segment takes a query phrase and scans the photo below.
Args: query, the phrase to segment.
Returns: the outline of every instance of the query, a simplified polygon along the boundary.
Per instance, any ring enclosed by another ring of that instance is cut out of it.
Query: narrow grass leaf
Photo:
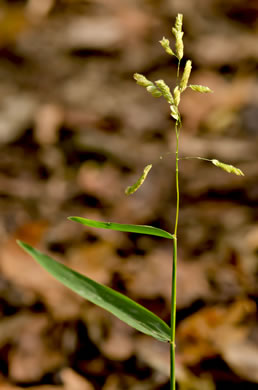
[[[18,244],[29,254],[46,270],[59,281],[79,295],[97,305],[110,312],[124,322],[143,333],[151,336],[161,341],[166,342],[170,341],[170,328],[165,322],[153,313],[124,295],[110,288],[98,283],[54,260],[50,257],[35,249],[24,242],[18,241]]]
[[[97,228],[101,228],[119,231],[123,232],[136,233],[143,234],[152,235],[169,239],[174,239],[174,235],[173,235],[166,231],[152,226],[144,225],[140,225],[124,224],[109,222],[102,222],[84,218],[80,217],[75,217],[73,216],[68,218],[69,220],[77,222],[82,224],[86,226]]]

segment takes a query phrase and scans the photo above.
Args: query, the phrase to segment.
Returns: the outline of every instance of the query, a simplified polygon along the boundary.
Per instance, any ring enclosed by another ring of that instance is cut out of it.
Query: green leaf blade
[[[161,341],[166,342],[170,342],[170,328],[166,323],[153,313],[124,295],[110,288],[98,283],[54,260],[50,257],[40,252],[24,242],[18,241],[18,243],[22,249],[30,255],[47,271],[59,281],[79,295],[97,305],[110,312],[124,322],[143,333],[151,336]]]
[[[68,217],[69,220],[77,222],[90,227],[101,228],[119,231],[123,232],[136,233],[143,234],[152,235],[169,239],[174,239],[174,235],[162,229],[151,226],[145,225],[122,224],[118,223],[97,221],[80,217],[79,217],[71,216],[73,217]]]

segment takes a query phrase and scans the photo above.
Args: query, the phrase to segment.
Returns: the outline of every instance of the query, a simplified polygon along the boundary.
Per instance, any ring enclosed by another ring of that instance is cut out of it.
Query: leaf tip
[[[77,222],[78,217],[71,216],[66,218],[68,219],[68,220]]]
[[[16,240],[17,244],[25,251],[28,253],[32,251],[30,250],[34,249],[28,244],[20,240]]]
[[[18,239],[17,238],[16,242],[21,248],[25,249],[26,248],[28,244],[27,244],[22,241]]]

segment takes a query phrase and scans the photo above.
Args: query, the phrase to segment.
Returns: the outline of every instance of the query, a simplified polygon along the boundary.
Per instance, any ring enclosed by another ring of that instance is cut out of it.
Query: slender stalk
[[[194,157],[190,156],[186,156],[188,157],[183,157],[179,158],[179,160],[186,159],[197,159],[211,162],[213,161],[210,159],[205,158],[197,156],[192,156]]]
[[[177,270],[176,272],[177,264],[177,238],[175,238],[173,242],[173,255],[172,276],[172,284],[171,305],[171,334],[170,355],[170,388],[171,390],[175,390],[176,388],[175,364],[175,347],[176,349],[175,340],[175,336],[176,314],[176,276]]]
[[[177,79],[179,79],[180,65],[180,60],[178,60],[177,73]]]
[[[175,237],[177,236],[177,232],[179,213],[179,159],[178,155],[179,151],[179,133],[178,124],[177,121],[175,125],[176,137],[176,211],[175,224],[174,233]]]
[[[172,281],[171,304],[171,333],[170,356],[170,365],[171,363],[170,372],[170,386],[171,390],[176,390],[175,361],[175,339],[176,317],[176,286],[177,264],[177,232],[179,212],[179,166],[178,162],[179,160],[178,156],[179,148],[179,132],[178,125],[177,121],[175,126],[176,136],[176,212],[174,233],[175,237],[173,244],[173,253],[172,276]]]

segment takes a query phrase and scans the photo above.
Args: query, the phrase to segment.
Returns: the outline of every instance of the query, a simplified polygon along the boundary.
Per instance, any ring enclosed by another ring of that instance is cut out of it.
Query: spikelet
[[[176,121],[179,121],[180,117],[177,106],[175,105],[170,105],[171,115]]]
[[[195,91],[202,93],[208,93],[213,92],[209,87],[200,85],[189,85],[190,88]]]
[[[191,72],[192,67],[192,63],[191,60],[187,60],[183,73],[180,83],[180,89],[182,93],[187,87],[188,83],[188,82]]]
[[[164,37],[163,37],[161,41],[159,41],[161,45],[167,54],[176,56],[176,55],[173,51],[170,46],[170,44],[169,40]]]
[[[174,101],[176,106],[178,107],[178,106],[180,102],[180,97],[181,93],[179,88],[177,85],[174,89]]]
[[[160,97],[162,96],[162,92],[153,84],[154,85],[149,86],[146,88],[148,92],[152,94],[153,97]]]
[[[164,97],[168,102],[169,104],[173,104],[174,103],[172,95],[170,89],[164,81],[165,80],[156,80],[155,83],[161,92]]]
[[[233,173],[239,176],[244,176],[244,173],[238,168],[234,167],[234,166],[223,163],[215,159],[212,159],[211,162],[216,166],[224,170],[229,173]]]
[[[179,61],[180,60],[183,58],[184,49],[183,40],[183,34],[185,33],[181,32],[176,34],[176,41],[175,45],[176,51],[176,55]]]
[[[182,32],[182,28],[183,16],[182,14],[178,14],[176,20],[175,25],[176,26],[172,28],[172,32],[174,35],[176,39],[175,47],[176,49],[176,57],[177,57],[179,61],[183,58],[184,47],[183,42],[183,38],[184,32]]]
[[[156,97],[160,97],[162,96],[162,92],[154,85],[154,83],[147,79],[144,75],[136,73],[133,76],[136,81],[138,85],[145,87],[148,92],[152,94],[152,96]]]
[[[175,27],[176,31],[180,32],[182,31],[183,19],[183,14],[178,14],[176,18],[175,25]]]
[[[148,174],[152,167],[151,163],[150,165],[148,165],[144,168],[143,173],[141,176],[134,185],[126,187],[125,194],[128,195],[132,194],[138,190],[145,180]]]
[[[154,84],[143,75],[138,73],[135,73],[133,76],[136,81],[138,85],[140,85],[144,87],[147,87],[152,85]]]

